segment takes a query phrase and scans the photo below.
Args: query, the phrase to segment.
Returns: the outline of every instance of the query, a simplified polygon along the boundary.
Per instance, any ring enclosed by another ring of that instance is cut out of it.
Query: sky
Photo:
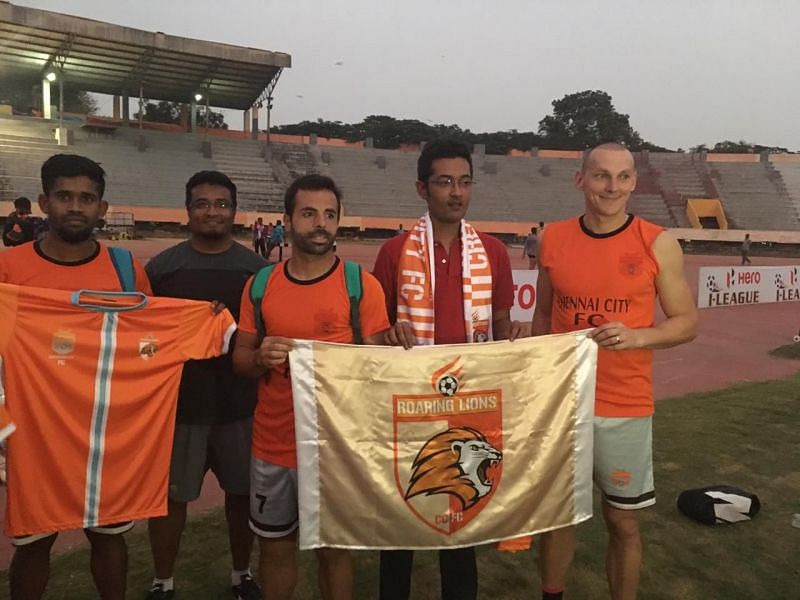
[[[229,0],[223,3],[209,0],[11,0],[16,4],[100,20],[145,30],[288,53],[292,56],[292,68],[284,71],[275,90],[272,122],[277,125],[318,118],[356,123],[372,113],[462,126],[476,132],[516,129],[522,131],[537,130],[539,121],[552,112],[552,101],[581,90],[598,89],[611,94],[616,110],[629,115],[631,124],[646,141],[675,149],[730,139],[800,150],[800,3],[793,0],[605,0]],[[231,126],[241,129],[241,112],[232,112],[225,117]],[[108,100],[101,107],[110,111]]]

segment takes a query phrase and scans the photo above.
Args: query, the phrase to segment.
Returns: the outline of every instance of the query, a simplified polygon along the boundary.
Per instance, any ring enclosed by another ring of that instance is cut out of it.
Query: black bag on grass
[[[678,509],[686,516],[704,524],[711,525],[751,520],[760,511],[760,501],[756,495],[732,486],[718,485],[702,488],[682,491],[677,500]]]

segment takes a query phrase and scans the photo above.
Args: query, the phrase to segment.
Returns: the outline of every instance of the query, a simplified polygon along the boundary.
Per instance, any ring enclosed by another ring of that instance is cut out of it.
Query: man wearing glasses
[[[479,342],[509,338],[512,333],[510,310],[513,303],[513,285],[509,257],[505,246],[493,236],[477,232],[464,219],[470,203],[473,186],[473,169],[470,151],[463,143],[443,139],[427,143],[418,160],[417,194],[426,202],[428,211],[412,229],[387,241],[382,247],[376,260],[374,274],[384,288],[391,327],[386,336],[388,344],[409,347],[419,345]],[[440,550],[440,569],[443,600],[470,600],[477,597],[477,573],[474,548]],[[381,551],[379,600],[405,600],[409,599],[413,552],[404,550]]]
[[[149,519],[149,531],[156,576],[147,598],[151,600],[170,599],[174,594],[173,574],[181,535],[185,524],[188,503],[199,496],[204,476],[210,467],[225,492],[225,506],[232,558],[231,584],[236,598],[254,600],[262,597],[248,568],[254,535],[249,531],[249,472],[252,418],[256,401],[257,381],[233,374],[230,355],[186,363],[181,381],[169,483],[168,516]],[[267,264],[265,260],[233,240],[232,231],[236,210],[236,187],[226,175],[217,171],[202,171],[193,175],[186,184],[186,203],[190,239],[164,251],[150,261],[146,268],[155,295],[223,303],[238,321],[241,294],[249,277]]]

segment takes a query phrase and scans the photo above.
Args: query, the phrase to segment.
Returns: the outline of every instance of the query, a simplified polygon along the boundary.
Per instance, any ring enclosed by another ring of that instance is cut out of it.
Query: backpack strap
[[[347,292],[350,302],[350,317],[354,340],[354,344],[362,344],[363,340],[361,332],[360,311],[359,307],[363,290],[361,266],[357,263],[345,261],[344,267]]]
[[[350,318],[355,344],[361,344],[363,340],[361,332],[360,315],[360,303],[363,293],[362,275],[361,266],[357,263],[346,261],[344,265],[346,286],[350,304]],[[253,305],[255,324],[259,343],[267,334],[261,308],[267,285],[276,265],[274,264],[263,267],[255,274],[250,290],[250,299]]]
[[[275,264],[271,264],[261,268],[254,276],[250,289],[250,299],[253,305],[254,315],[254,321],[257,333],[259,345],[266,335],[266,330],[262,315],[261,306],[269,279],[274,270]]]
[[[132,253],[128,249],[117,247],[107,246],[112,263],[117,273],[121,287],[123,292],[132,292],[136,291],[136,280]]]

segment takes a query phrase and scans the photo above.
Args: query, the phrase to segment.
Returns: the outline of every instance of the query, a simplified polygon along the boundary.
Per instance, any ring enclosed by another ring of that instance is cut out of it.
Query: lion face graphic
[[[460,499],[464,509],[468,509],[491,491],[493,483],[486,475],[487,468],[498,465],[502,459],[502,453],[492,446],[480,431],[467,427],[449,429],[431,438],[418,453],[412,465],[413,470],[405,498],[407,500],[417,495],[450,494]]]

